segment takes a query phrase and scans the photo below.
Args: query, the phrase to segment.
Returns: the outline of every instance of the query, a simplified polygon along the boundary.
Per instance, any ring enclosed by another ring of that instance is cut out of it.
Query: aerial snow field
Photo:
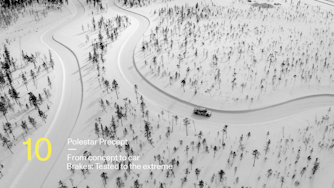
[[[261,1],[245,0],[71,0],[31,0],[13,1],[0,1],[0,93],[0,116],[2,127],[0,131],[0,188],[75,188],[102,188],[106,187],[143,188],[195,187],[204,188],[274,188],[278,187],[325,188],[334,188],[334,55],[334,3],[330,1],[296,0]],[[206,108],[199,114],[195,114],[194,107]]]

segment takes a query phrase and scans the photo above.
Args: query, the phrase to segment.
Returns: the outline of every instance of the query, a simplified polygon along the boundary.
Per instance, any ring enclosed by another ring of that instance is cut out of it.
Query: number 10
[[[35,153],[37,158],[41,161],[45,161],[49,159],[51,155],[52,149],[50,141],[46,138],[42,138],[38,139],[35,145]],[[44,158],[40,157],[39,152],[39,144],[41,141],[45,141],[47,143],[48,147],[48,152],[46,157]],[[25,142],[23,142],[24,145],[28,145],[28,159],[30,162],[31,158],[31,138],[30,138]]]

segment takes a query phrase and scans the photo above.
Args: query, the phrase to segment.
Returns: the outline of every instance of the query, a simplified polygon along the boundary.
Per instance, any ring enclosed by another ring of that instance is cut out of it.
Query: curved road
[[[128,92],[133,92],[133,85],[137,84],[140,92],[144,97],[162,108],[184,117],[190,117],[197,120],[213,123],[226,124],[230,123],[237,124],[260,123],[282,119],[309,110],[326,106],[334,106],[334,95],[326,95],[310,96],[292,100],[279,104],[260,109],[240,111],[223,111],[213,110],[212,118],[208,118],[192,115],[194,105],[167,94],[150,83],[139,73],[134,63],[134,50],[138,42],[149,27],[150,24],[149,19],[142,15],[125,9],[116,5],[113,0],[109,0],[109,4],[112,9],[126,14],[136,19],[139,23],[138,27],[122,46],[118,58],[118,67],[124,79],[119,81],[120,85]],[[51,143],[59,143],[52,146],[52,157],[43,163],[35,159],[25,165],[12,185],[11,188],[28,188],[49,187],[45,181],[55,164],[60,154],[63,150],[67,139],[71,134],[80,114],[83,97],[83,86],[80,67],[78,60],[72,50],[61,43],[57,39],[57,33],[62,28],[69,24],[83,15],[85,10],[79,0],[74,0],[73,3],[77,10],[75,16],[49,30],[43,38],[48,47],[56,50],[64,71],[63,90],[60,106],[50,128],[47,133],[47,137]],[[47,147],[45,143],[40,149],[41,156],[46,156]],[[33,174],[33,178],[25,173]],[[124,82],[128,82],[128,86],[125,86]],[[36,141],[32,141],[33,146]]]
[[[250,123],[262,123],[270,121],[275,121],[279,119],[285,118],[313,109],[328,106],[334,106],[334,95],[330,94],[316,95],[303,97],[266,107],[258,109],[235,111],[209,109],[213,111],[212,117],[209,118],[192,115],[193,109],[196,105],[179,99],[163,91],[152,84],[140,74],[134,62],[134,50],[138,42],[149,27],[150,23],[149,19],[142,15],[122,7],[115,3],[110,3],[113,8],[130,16],[131,16],[138,20],[139,26],[134,35],[130,36],[127,41],[122,47],[119,57],[119,67],[125,79],[132,88],[134,84],[137,84],[139,92],[147,99],[155,103],[161,107],[167,110],[185,117],[191,117],[198,120],[205,120],[206,122],[217,123],[247,124]]]
[[[67,139],[70,135],[78,119],[81,109],[83,97],[83,85],[81,76],[81,72],[78,60],[75,54],[67,47],[61,43],[57,37],[57,32],[62,28],[69,24],[83,15],[85,10],[80,2],[76,0],[73,1],[76,11],[75,15],[70,19],[59,24],[49,30],[41,36],[42,42],[49,48],[56,53],[57,58],[61,64],[56,66],[61,66],[63,71],[62,86],[62,95],[60,101],[59,107],[57,110],[55,117],[50,126],[45,136],[52,143],[58,143],[56,144],[52,144],[52,156],[46,161],[40,161],[35,158],[34,151],[36,140],[32,140],[32,160],[27,162],[15,179],[10,188],[36,188],[41,187],[48,174],[54,166],[57,159],[66,143]],[[39,149],[40,156],[46,156],[48,150],[47,145],[41,142]]]

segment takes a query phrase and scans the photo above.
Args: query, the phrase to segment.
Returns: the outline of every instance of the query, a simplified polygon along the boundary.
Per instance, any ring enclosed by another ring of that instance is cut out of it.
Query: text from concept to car
[[[67,161],[66,168],[69,170],[88,170],[92,169],[115,170],[122,170],[120,169],[127,170],[129,169],[134,170],[152,170],[169,169],[173,169],[173,165],[159,164],[134,164],[140,160],[140,156],[134,155],[105,155],[104,150],[101,155],[94,155],[86,150],[83,154],[77,154],[67,153]],[[107,146],[113,145],[117,147],[123,146],[128,144],[128,140],[110,140],[101,138],[94,140],[87,139],[83,140],[69,138],[67,142],[68,146],[74,146],[81,145],[85,146],[92,145],[109,145]],[[70,148],[67,150],[76,150],[76,148]]]

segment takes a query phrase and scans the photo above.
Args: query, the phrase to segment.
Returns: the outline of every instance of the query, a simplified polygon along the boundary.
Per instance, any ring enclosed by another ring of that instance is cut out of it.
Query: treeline
[[[165,3],[173,1],[174,0],[118,0],[118,2],[123,4],[123,5],[131,8],[134,7],[145,7],[150,5],[154,3]]]
[[[131,23],[127,16],[121,16],[117,15],[117,16],[111,19],[105,19],[102,15],[98,21],[93,16],[92,21],[91,28],[87,28],[93,32],[98,31],[98,38],[94,39],[92,43],[92,51],[88,55],[88,59],[92,64],[97,71],[98,80],[101,87],[101,83],[109,87],[109,81],[103,78],[103,76],[106,70],[104,64],[106,60],[105,56],[107,52],[107,48],[108,44],[115,42],[118,38],[121,32],[125,30]],[[86,35],[87,39],[86,42],[90,41],[88,35]],[[82,25],[83,30],[84,32],[84,28]]]
[[[17,21],[19,18],[19,16],[22,12],[22,17],[26,9],[35,5],[33,4],[38,4],[46,7],[46,9],[55,8],[60,8],[64,3],[68,4],[68,0],[3,0],[1,1],[0,2],[0,27],[2,28],[6,28]]]
[[[37,129],[38,127],[38,121],[31,113],[36,113],[45,124],[47,117],[46,110],[41,109],[46,100],[48,103],[51,95],[50,89],[52,88],[52,83],[48,75],[47,78],[49,89],[43,88],[43,93],[36,93],[38,77],[43,72],[42,67],[47,74],[54,69],[54,61],[51,53],[49,50],[49,57],[41,58],[39,53],[29,55],[22,50],[22,61],[21,66],[11,55],[8,47],[4,45],[3,53],[0,56],[0,112],[3,117],[1,120],[4,132],[0,132],[0,141],[2,141],[2,145],[9,149],[12,154],[11,148],[15,145],[14,143],[21,138],[25,139],[26,135],[30,132],[32,128]],[[17,117],[16,112],[17,109],[21,109],[17,111],[18,114],[29,113],[25,118],[21,118],[17,121],[12,117]],[[23,103],[22,95],[28,98],[28,103]],[[27,92],[28,93],[22,93],[24,89],[20,89],[24,84]],[[36,88],[28,87],[28,86],[31,81]],[[27,72],[24,70],[32,66],[33,66],[31,70]],[[17,130],[19,126],[23,129],[21,131]],[[17,76],[13,75],[17,75],[17,71],[22,72]],[[46,104],[47,111],[49,109],[48,104]],[[33,92],[30,90],[36,90]]]
[[[4,1],[0,1],[0,4],[2,8],[6,8],[13,9],[20,7],[32,6],[33,3],[44,4],[63,4],[65,0],[2,0]]]

